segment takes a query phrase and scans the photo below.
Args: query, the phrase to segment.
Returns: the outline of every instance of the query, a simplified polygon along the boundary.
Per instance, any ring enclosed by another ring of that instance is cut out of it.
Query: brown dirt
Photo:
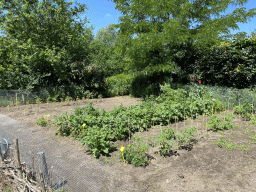
[[[223,131],[223,134],[212,131],[209,127],[205,127],[203,123],[210,120],[210,117],[198,117],[194,120],[189,119],[184,122],[173,123],[169,126],[176,131],[184,130],[184,127],[189,127],[193,126],[199,129],[192,140],[193,143],[183,145],[181,149],[173,148],[167,156],[163,157],[154,152],[159,151],[157,147],[150,149],[147,154],[151,161],[146,167],[136,167],[132,164],[128,164],[119,159],[119,150],[122,145],[127,146],[135,140],[118,141],[114,142],[118,150],[110,154],[110,157],[104,156],[100,156],[99,160],[122,174],[135,183],[139,183],[147,189],[142,191],[158,192],[181,191],[203,191],[207,192],[212,191],[256,191],[255,170],[255,152],[256,148],[254,144],[249,144],[248,141],[253,142],[246,133],[245,130],[247,128],[253,132],[251,136],[255,136],[255,125],[247,125],[245,120],[237,115],[233,122],[240,129],[227,130]],[[38,120],[46,115],[50,114],[48,121],[53,120],[53,115],[60,116],[63,112],[75,111],[75,107],[82,107],[88,104],[90,100],[86,100],[84,103],[71,101],[68,106],[64,101],[63,106],[58,102],[46,104],[40,104],[39,108],[37,104],[20,105],[18,110],[17,106],[9,107],[9,112],[7,107],[0,107],[0,113],[26,124],[43,133],[53,141],[63,146],[67,146],[85,153],[85,155],[92,156],[87,153],[88,147],[81,146],[81,141],[76,140],[72,137],[68,138],[59,136],[57,132],[57,127],[43,127],[36,124]],[[137,104],[144,99],[138,98],[132,98],[128,96],[119,96],[119,97],[100,99],[90,99],[93,103],[93,108],[105,108],[108,112],[121,104],[126,107]],[[239,145],[246,145],[250,150],[246,152],[240,148],[230,149],[224,147],[220,148],[217,144],[211,144],[218,141],[221,135],[226,137],[224,138],[229,138]],[[130,136],[139,136],[145,138],[153,135],[156,142],[157,133],[161,132],[160,126],[152,126],[152,128],[144,132],[139,132]],[[26,109],[25,116],[23,110]],[[0,188],[4,187],[0,183]],[[232,110],[227,111],[232,113]],[[161,126],[163,128],[168,126]]]

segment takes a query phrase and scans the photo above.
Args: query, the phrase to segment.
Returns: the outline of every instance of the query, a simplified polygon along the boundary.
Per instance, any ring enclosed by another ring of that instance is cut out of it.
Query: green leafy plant
[[[176,138],[178,141],[178,148],[180,149],[182,144],[185,142],[190,142],[191,137],[193,137],[195,132],[196,132],[196,128],[194,127],[189,128],[191,129],[183,128],[185,129],[184,133],[182,130],[179,134],[176,134]]]
[[[45,127],[47,124],[47,120],[43,118],[40,118],[39,121],[36,122],[37,124]]]
[[[51,115],[47,114],[49,115],[44,115],[47,116],[47,120],[43,118],[40,118],[39,121],[36,122],[37,124],[45,127],[46,125],[47,127],[48,121],[48,117]]]
[[[225,130],[237,128],[239,127],[235,126],[234,126],[231,120],[235,118],[235,116],[230,116],[230,115],[225,117],[221,120],[218,119],[219,116],[215,114],[211,117],[209,122],[207,122],[207,126],[211,127],[214,131]]]
[[[120,155],[120,159],[122,159],[124,155],[124,157],[128,163],[131,163],[135,165],[136,166],[141,166],[141,165],[145,166],[146,162],[148,162],[148,159],[145,154],[146,150],[150,147],[145,144],[147,143],[140,142],[141,139],[138,135],[135,139],[135,143],[133,143],[125,147],[123,152]]]
[[[95,158],[98,158],[102,152],[106,154],[110,153],[109,152],[109,150],[113,149],[113,144],[112,144],[104,138],[107,136],[113,139],[115,137],[112,135],[110,135],[111,132],[107,130],[104,131],[104,132],[100,130],[98,126],[93,126],[92,128],[88,129],[86,136],[84,136],[85,141],[81,141],[83,146],[88,145],[90,149],[91,152],[93,153]]]
[[[165,128],[164,128],[162,133],[157,135],[159,135],[158,139],[157,137],[157,142],[153,145],[155,146],[162,145],[161,147],[161,151],[158,152],[158,154],[160,154],[162,156],[168,153],[169,153],[170,149],[173,145],[174,142],[173,141],[175,137],[175,134],[173,129]]]
[[[173,145],[178,146],[179,150],[180,148],[180,146],[185,142],[189,142],[191,137],[193,137],[193,135],[196,131],[197,130],[193,127],[189,129],[185,128],[185,132],[181,131],[180,133],[176,134],[175,134],[173,129],[166,128],[165,127],[164,132],[161,133],[157,139],[157,140],[156,144],[154,144],[155,146],[162,145],[161,147],[161,151],[158,152],[161,156],[166,155],[168,152],[169,154],[170,149]],[[174,142],[174,140],[177,140],[177,142]]]
[[[251,117],[250,113],[251,114],[252,114],[253,106],[253,104],[249,103],[247,99],[242,103],[245,103],[239,106],[235,106],[234,109],[234,113],[239,114],[243,115],[241,116],[248,119],[252,118]]]
[[[189,90],[189,94],[195,97],[196,98],[201,98],[201,99],[205,98],[209,96],[209,92],[207,90],[205,86],[199,86],[198,84],[194,83],[191,84],[193,85]],[[198,83],[201,84],[201,80],[198,80]],[[193,83],[195,79],[192,79],[192,81]],[[193,97],[192,98],[193,100]]]

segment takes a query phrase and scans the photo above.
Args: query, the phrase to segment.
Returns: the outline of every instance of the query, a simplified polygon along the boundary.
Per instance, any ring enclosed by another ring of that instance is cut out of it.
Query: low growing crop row
[[[109,142],[126,139],[132,134],[138,131],[142,132],[150,128],[153,121],[153,125],[168,125],[173,122],[175,122],[175,119],[183,120],[188,118],[186,114],[190,114],[189,116],[193,117],[197,114],[201,115],[204,114],[210,115],[214,110],[218,112],[224,110],[225,106],[221,101],[213,99],[206,90],[202,89],[198,93],[198,90],[187,92],[182,89],[175,90],[171,89],[167,86],[162,86],[163,94],[156,98],[152,96],[142,103],[127,108],[121,105],[108,113],[103,108],[101,111],[92,107],[92,103],[85,107],[75,109],[75,114],[70,116],[66,114],[58,117],[54,116],[53,120],[55,127],[57,124],[61,136],[68,136],[70,135],[81,141],[83,146],[88,145],[89,149],[93,153],[95,158],[99,158],[100,154],[108,154],[116,148]],[[169,152],[171,147],[174,146],[180,147],[184,143],[188,143],[196,131],[197,131],[195,127],[185,128],[185,130],[178,133],[175,133],[173,129],[167,128],[163,129],[162,133],[158,136],[156,143],[154,143],[150,146],[161,146],[161,151],[157,152],[162,156]],[[137,166],[144,165],[148,160],[145,154],[150,147],[149,145],[140,141],[140,138],[136,138],[136,142],[121,148],[120,157],[124,162],[127,161]],[[222,125],[215,117],[209,124],[216,131],[220,129],[228,129],[231,124],[230,119],[233,117],[227,117]],[[247,104],[235,108],[235,112],[245,115],[252,110],[252,106]],[[42,125],[42,121],[37,123]]]

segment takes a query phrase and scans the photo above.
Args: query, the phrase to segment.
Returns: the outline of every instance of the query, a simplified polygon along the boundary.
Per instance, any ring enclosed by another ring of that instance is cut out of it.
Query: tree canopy
[[[243,38],[247,35],[243,32],[235,35],[230,35],[229,28],[238,29],[237,22],[245,22],[256,15],[256,7],[246,12],[244,7],[240,7],[231,14],[220,16],[219,12],[225,11],[230,4],[237,5],[242,5],[249,0],[234,1],[230,0],[196,0],[192,2],[185,0],[131,0],[113,0],[116,4],[115,8],[121,11],[122,15],[119,19],[120,24],[111,24],[104,29],[99,30],[94,40],[92,31],[93,27],[87,28],[83,25],[88,22],[86,18],[79,22],[75,22],[73,17],[85,12],[85,6],[78,3],[79,7],[71,8],[73,1],[67,3],[62,0],[45,0],[41,3],[37,0],[23,0],[19,1],[5,0],[0,0],[0,10],[8,10],[8,14],[0,14],[0,29],[6,31],[6,38],[0,38],[0,75],[0,81],[1,87],[13,89],[18,87],[22,89],[37,86],[50,86],[59,84],[66,84],[79,81],[74,75],[74,70],[82,76],[85,72],[84,66],[95,64],[108,72],[107,77],[123,71],[147,71],[148,73],[158,71],[170,71],[184,76],[192,73],[196,66],[195,62],[198,50],[207,50],[212,46],[217,45],[232,38]],[[217,15],[216,19],[210,19],[211,15]],[[190,28],[194,23],[198,24],[194,28]],[[132,39],[133,34],[139,35]],[[218,36],[223,33],[228,35]],[[118,32],[114,31],[119,28]]]
[[[6,31],[6,38],[1,38],[2,42],[0,46],[5,54],[5,58],[11,58],[12,62],[7,65],[7,61],[0,60],[0,70],[2,81],[9,82],[15,77],[18,82],[24,82],[21,84],[27,84],[26,88],[32,88],[40,81],[44,79],[42,86],[56,85],[56,83],[66,82],[70,77],[72,72],[71,69],[72,63],[79,61],[90,62],[89,53],[89,44],[93,39],[92,28],[85,28],[84,24],[89,22],[85,18],[83,22],[74,22],[73,17],[80,13],[84,13],[85,5],[78,4],[79,8],[75,7],[69,11],[69,6],[73,4],[73,1],[67,3],[62,0],[52,0],[54,1],[45,0],[41,3],[36,0],[24,1],[12,1],[0,0],[0,10],[8,10],[7,14],[1,15],[0,20],[0,25],[1,29]],[[14,89],[18,87],[25,88],[19,83],[6,86]],[[19,69],[20,75],[13,74]],[[52,4],[57,2],[57,6]],[[7,87],[2,85],[0,87]],[[5,70],[10,69],[10,71]]]
[[[114,26],[114,24],[110,23],[105,29],[103,28],[99,29],[96,36],[95,40],[99,40],[104,43],[110,46],[113,46],[114,44],[114,40],[115,40],[117,36]]]
[[[239,29],[236,23],[241,22],[245,23],[248,19],[256,15],[255,8],[249,10],[249,12],[246,12],[244,7],[240,7],[232,12],[234,13],[219,17],[220,16],[219,12],[226,10],[229,4],[238,5],[242,5],[249,0],[230,1],[232,0],[197,0],[193,2],[189,2],[188,0],[161,0],[157,1],[153,0],[135,0],[131,1],[123,0],[113,0],[116,4],[115,8],[122,12],[123,16],[119,18],[120,24],[116,24],[115,27],[121,29],[116,41],[121,41],[122,43],[116,45],[115,52],[126,52],[131,60],[130,67],[136,70],[142,69],[151,70],[154,68],[164,70],[164,66],[172,70],[178,67],[175,63],[171,62],[175,56],[174,47],[178,47],[176,54],[189,45],[192,50],[199,47],[202,49],[208,49],[210,46],[219,44],[224,39],[218,35],[222,33],[228,34],[230,33],[229,28],[235,29]],[[141,35],[138,39],[130,39],[129,36],[136,33]],[[189,29],[193,21],[201,23],[193,29]],[[191,70],[191,66],[182,66],[182,69]],[[215,14],[218,18],[212,20],[210,16]],[[145,19],[150,16],[150,20]],[[213,7],[210,9],[207,7]]]
[[[114,53],[114,50],[115,40],[117,37],[117,33],[113,27],[113,24],[110,23],[105,29],[103,28],[99,29],[95,38],[90,44],[91,52],[92,63],[95,63],[96,65],[101,67],[106,73],[105,72],[106,77],[107,77],[120,73],[122,73],[122,68],[120,64],[121,60],[122,60],[122,56]]]

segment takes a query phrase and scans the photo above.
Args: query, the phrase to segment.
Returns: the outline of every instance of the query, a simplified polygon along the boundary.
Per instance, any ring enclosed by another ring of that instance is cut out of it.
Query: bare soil
[[[201,192],[217,191],[221,192],[228,191],[256,191],[255,144],[249,144],[250,139],[245,130],[246,128],[252,131],[251,137],[256,134],[255,125],[247,125],[246,120],[237,115],[233,120],[233,124],[239,127],[239,129],[227,130],[223,131],[223,134],[215,132],[208,127],[204,127],[203,123],[210,120],[210,116],[206,117],[201,116],[194,119],[188,119],[182,122],[172,124],[168,126],[176,131],[183,131],[185,127],[195,126],[198,130],[190,144],[184,144],[181,149],[171,147],[171,151],[164,158],[157,154],[159,147],[155,147],[149,150],[147,154],[151,161],[144,167],[135,167],[135,165],[126,163],[119,159],[119,150],[122,145],[127,146],[135,140],[125,140],[113,142],[117,147],[117,150],[111,153],[110,156],[100,156],[99,160],[113,169],[121,173],[133,182],[141,184],[143,190],[138,189],[135,191],[165,192],[174,191],[197,191]],[[8,107],[0,107],[0,113],[26,124],[43,133],[53,141],[63,146],[71,147],[75,150],[83,152],[89,156],[94,156],[86,151],[90,148],[81,145],[81,141],[76,140],[72,137],[61,137],[57,131],[58,127],[51,126],[43,127],[36,124],[38,120],[46,115],[50,114],[48,121],[53,120],[53,115],[58,116],[65,112],[74,111],[76,107],[80,107],[87,106],[88,102],[92,102],[94,108],[103,108],[109,111],[122,104],[126,107],[139,103],[144,100],[141,98],[132,98],[128,96],[119,96],[114,98],[92,99],[81,101],[70,101],[69,104],[57,102],[40,104],[40,106],[34,104],[15,106]],[[246,152],[240,148],[230,149],[223,147],[219,148],[217,144],[211,144],[219,141],[221,135],[233,140],[235,144],[242,145],[246,145],[250,150]],[[155,141],[162,128],[168,127],[156,125],[151,127],[148,131],[135,133],[133,136],[139,136],[144,138],[144,142],[150,142],[146,138],[153,135]],[[3,173],[0,168],[0,179],[1,177],[0,190],[11,185],[11,178],[5,178],[6,184],[3,184]],[[222,117],[227,112],[232,112],[232,109],[227,111],[219,113]],[[24,116],[24,108],[26,110]]]

